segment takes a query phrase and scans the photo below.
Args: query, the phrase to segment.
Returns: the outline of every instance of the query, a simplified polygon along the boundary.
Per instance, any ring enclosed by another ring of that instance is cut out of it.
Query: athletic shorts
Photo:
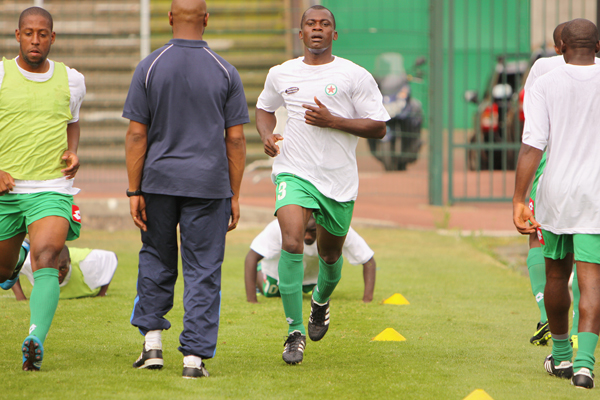
[[[543,230],[543,235],[545,242],[543,249],[543,253],[544,257],[556,260],[562,259],[566,257],[568,253],[574,253],[574,260],[584,262],[600,264],[600,234],[568,234],[558,235],[549,231]]]
[[[334,236],[345,236],[349,229],[354,207],[354,201],[344,202],[338,202],[321,194],[313,184],[301,178],[291,174],[286,173],[282,173],[276,176],[276,206],[275,215],[277,215],[277,210],[282,207],[288,205],[298,205],[304,208],[312,209],[316,222]]]
[[[28,232],[28,226],[32,223],[43,218],[50,216],[56,216],[63,217],[68,220],[70,224],[70,228],[67,236],[67,240],[75,240],[80,236],[81,220],[79,208],[73,202],[73,196],[65,194],[53,192],[40,192],[42,193],[22,194],[7,194],[0,197],[0,241],[11,238],[21,233]]]
[[[262,292],[264,296],[268,298],[273,297],[280,297],[279,287],[278,284],[278,280],[270,276],[263,274],[264,278],[263,286],[263,290]],[[303,293],[311,293],[316,285],[314,284],[310,284],[308,285],[303,285],[302,288]]]

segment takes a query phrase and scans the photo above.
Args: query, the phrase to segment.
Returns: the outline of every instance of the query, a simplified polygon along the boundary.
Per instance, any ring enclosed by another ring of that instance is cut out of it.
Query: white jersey
[[[321,65],[307,65],[302,56],[271,68],[265,82],[265,86],[257,102],[257,108],[274,113],[281,105],[287,109],[289,117],[283,133],[284,140],[277,143],[281,152],[274,160],[272,176],[273,182],[279,173],[291,173],[312,183],[322,194],[339,202],[355,200],[358,193],[358,175],[355,150],[358,142],[357,136],[337,130],[318,127],[306,124],[304,103],[316,107],[314,96],[329,109],[332,115],[350,119],[366,118],[379,121],[386,121],[390,118],[382,103],[382,96],[374,79],[368,71],[346,59],[335,57],[332,62]]]
[[[275,220],[268,224],[265,228],[252,242],[250,248],[255,252],[264,257],[261,261],[261,269],[263,273],[273,278],[278,280],[278,265],[281,252],[282,239],[280,227],[278,221]],[[343,247],[342,254],[351,264],[358,265],[362,265],[368,261],[373,257],[374,253],[360,235],[350,227]],[[304,278],[303,285],[307,285],[316,284],[319,270],[319,259],[317,246],[316,242],[311,245],[304,244],[303,262],[304,268]]]
[[[524,87],[525,96],[523,105],[525,116],[527,115],[527,111],[528,95],[531,89],[538,78],[558,67],[565,65],[566,63],[562,55],[558,55],[550,57],[541,58],[536,61],[531,68],[527,77]],[[524,130],[529,130],[527,116],[525,122]],[[599,63],[600,59],[595,57],[595,62]]]
[[[92,290],[93,290],[110,283],[116,270],[118,262],[116,254],[110,251],[94,249],[82,260],[77,260],[84,279],[85,284]],[[32,285],[34,285],[34,280],[30,257],[31,253],[29,253],[22,267],[20,274],[25,275]],[[73,265],[69,264],[69,271],[66,276],[60,287],[66,286],[70,280]]]
[[[582,66],[567,64],[549,72],[537,80],[530,90],[526,119],[530,122],[523,134],[523,143],[541,150],[547,149],[547,164],[536,193],[536,218],[544,230],[559,234],[600,234],[600,164],[596,161],[600,150],[600,138],[597,133],[600,126],[600,114],[597,109],[600,102],[600,65]]]
[[[42,181],[22,180],[15,180],[15,186],[11,194],[18,194],[35,193],[49,191],[72,195],[79,193],[79,189],[73,187],[74,179],[67,180],[65,177],[55,179]],[[79,111],[84,97],[86,93],[85,80],[84,76],[76,70],[72,68],[66,67],[67,74],[70,92],[70,110],[73,118],[67,124],[79,122]],[[50,79],[53,75],[55,65],[52,60],[48,60],[49,64],[49,70],[44,73],[33,73],[22,69],[16,61],[17,57],[15,63],[18,69],[25,78],[31,81],[38,82],[44,82]],[[0,61],[0,88],[5,74],[3,63]]]

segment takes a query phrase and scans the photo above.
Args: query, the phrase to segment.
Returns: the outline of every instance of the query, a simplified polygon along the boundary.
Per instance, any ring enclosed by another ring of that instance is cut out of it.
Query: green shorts
[[[11,238],[21,233],[28,232],[28,226],[32,223],[43,218],[50,216],[56,216],[63,217],[68,220],[70,224],[70,228],[67,236],[67,240],[75,240],[80,236],[81,220],[79,209],[73,202],[73,196],[54,192],[40,192],[42,193],[22,194],[7,194],[0,197],[0,241]]]
[[[543,253],[544,257],[556,260],[562,259],[566,257],[568,253],[573,253],[575,261],[579,261],[584,262],[600,264],[600,234],[568,234],[558,235],[548,231],[542,230],[544,240]]]
[[[338,202],[321,194],[313,184],[301,178],[291,174],[283,173],[276,176],[276,206],[275,215],[277,215],[277,210],[282,207],[288,205],[298,205],[304,208],[312,209],[316,223],[320,225],[330,233],[335,236],[345,236],[349,229],[352,217],[354,205],[354,201],[344,202]]]
[[[278,284],[278,280],[268,275],[263,273],[263,282],[262,293],[266,298],[275,297],[280,297],[279,287]],[[302,289],[304,293],[311,293],[315,285],[316,284],[310,284],[308,285],[303,285]],[[257,267],[257,271],[261,271],[261,264],[259,263]]]
[[[280,297],[280,294],[278,284],[278,280],[274,278],[267,275],[264,275],[263,291],[263,295],[268,298],[273,297]],[[309,285],[303,285],[302,288],[303,293],[311,293],[316,285],[314,283]]]

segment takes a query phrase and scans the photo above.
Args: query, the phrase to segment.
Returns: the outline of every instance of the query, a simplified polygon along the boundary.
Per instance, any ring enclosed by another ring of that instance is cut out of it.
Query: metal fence
[[[391,201],[416,201],[439,205],[463,201],[504,201],[510,198],[514,184],[514,170],[522,126],[519,95],[534,54],[544,54],[556,24],[577,17],[597,20],[598,0],[374,0],[320,0],[335,13],[339,38],[334,44],[334,54],[349,59],[366,68],[376,77],[394,120],[389,124],[387,137],[381,142],[360,140],[357,153],[361,178],[361,196],[387,197]],[[124,138],[127,125],[121,114],[132,73],[140,58],[168,41],[172,33],[167,18],[171,0],[39,0],[28,2],[17,0],[0,0],[0,47],[3,57],[12,58],[19,52],[14,33],[19,13],[28,6],[42,5],[53,14],[57,36],[50,57],[77,69],[86,76],[87,93],[81,112],[82,133],[79,153],[83,164],[76,181],[84,196],[119,196],[127,184],[124,160]],[[255,103],[269,68],[301,53],[303,48],[297,37],[302,12],[317,0],[250,0],[244,1],[208,0],[210,20],[204,37],[212,48],[237,67],[244,83],[252,122],[246,127],[249,162],[265,159],[253,120]],[[256,183],[268,175],[259,162],[247,175],[246,179]],[[371,178],[377,174],[386,174],[388,185]],[[259,185],[250,186],[257,193],[264,191]]]

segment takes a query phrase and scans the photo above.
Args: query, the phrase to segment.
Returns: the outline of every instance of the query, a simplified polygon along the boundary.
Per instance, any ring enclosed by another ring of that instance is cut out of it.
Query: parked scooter
[[[382,139],[368,139],[370,151],[384,166],[386,170],[405,170],[408,164],[416,161],[422,145],[421,132],[423,117],[422,103],[411,95],[410,82],[422,82],[422,71],[418,68],[427,62],[423,57],[417,59],[414,66],[416,73],[408,76],[404,68],[402,55],[398,53],[383,53],[376,58],[375,63],[374,77],[383,96],[383,103],[391,118],[386,124],[386,136]]]

